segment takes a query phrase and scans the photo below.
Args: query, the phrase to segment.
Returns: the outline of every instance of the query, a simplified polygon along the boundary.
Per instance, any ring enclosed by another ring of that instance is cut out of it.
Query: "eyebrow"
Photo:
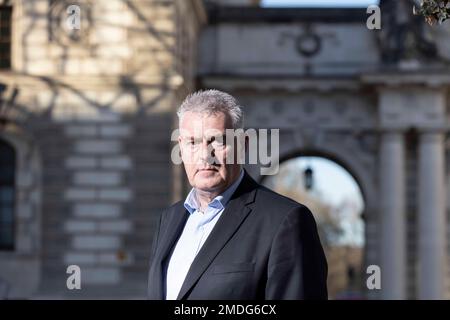
[[[220,135],[215,135],[207,137],[207,142],[211,142],[215,140],[218,140],[219,137],[220,139],[221,137],[222,141],[226,141],[226,134],[218,134]],[[188,140],[195,140],[193,141],[203,140],[203,137],[185,136],[181,136],[180,135],[181,139]]]
[[[212,140],[218,140],[216,139],[221,138],[224,142],[226,139],[226,134],[217,134],[219,135],[215,135],[208,137],[210,142]]]
[[[226,138],[227,135],[225,133],[223,134],[218,134],[206,137],[204,136],[200,137],[190,136],[186,136],[180,135],[181,139],[198,139],[202,138],[200,139],[207,138],[209,139],[214,138],[214,139],[221,138]]]

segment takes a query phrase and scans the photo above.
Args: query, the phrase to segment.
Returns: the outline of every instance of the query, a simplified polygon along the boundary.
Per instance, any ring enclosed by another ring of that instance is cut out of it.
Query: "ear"
[[[181,136],[179,136],[178,139],[178,143],[180,152],[180,156],[182,156],[182,149]]]

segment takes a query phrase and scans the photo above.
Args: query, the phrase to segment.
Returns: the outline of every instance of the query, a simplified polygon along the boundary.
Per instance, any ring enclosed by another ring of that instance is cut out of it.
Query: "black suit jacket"
[[[247,299],[327,299],[327,263],[318,235],[316,224],[312,215],[308,208],[290,199],[280,195],[256,183],[246,172],[244,177],[206,241],[195,258],[188,272],[177,299],[214,299],[218,300]],[[172,206],[161,215],[155,234],[151,251],[148,290],[148,299],[164,299],[165,281],[164,277],[170,255],[183,229],[189,214],[181,201]]]

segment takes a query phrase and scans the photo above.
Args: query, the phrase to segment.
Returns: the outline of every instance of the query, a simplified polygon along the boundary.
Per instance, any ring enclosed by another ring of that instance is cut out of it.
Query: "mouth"
[[[205,168],[197,169],[197,172],[217,172],[218,170],[218,169],[211,167],[213,168]]]

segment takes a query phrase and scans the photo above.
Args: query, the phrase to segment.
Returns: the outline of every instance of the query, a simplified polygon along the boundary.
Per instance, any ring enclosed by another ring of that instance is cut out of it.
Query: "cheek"
[[[193,176],[193,175],[195,171],[195,165],[191,164],[186,164],[186,163],[184,164],[186,172],[188,176]]]
[[[194,170],[195,166],[194,160],[191,154],[187,154],[183,153],[182,154],[181,158],[186,172],[189,175]]]
[[[216,158],[222,160],[219,162],[224,163],[226,161],[229,151],[230,153],[229,148],[224,148],[226,149],[219,149],[215,150],[215,156]]]
[[[182,153],[181,157],[183,162],[185,165],[186,166],[191,166],[195,165],[196,158],[195,157],[195,153],[191,152],[185,152],[187,151],[183,152]]]

